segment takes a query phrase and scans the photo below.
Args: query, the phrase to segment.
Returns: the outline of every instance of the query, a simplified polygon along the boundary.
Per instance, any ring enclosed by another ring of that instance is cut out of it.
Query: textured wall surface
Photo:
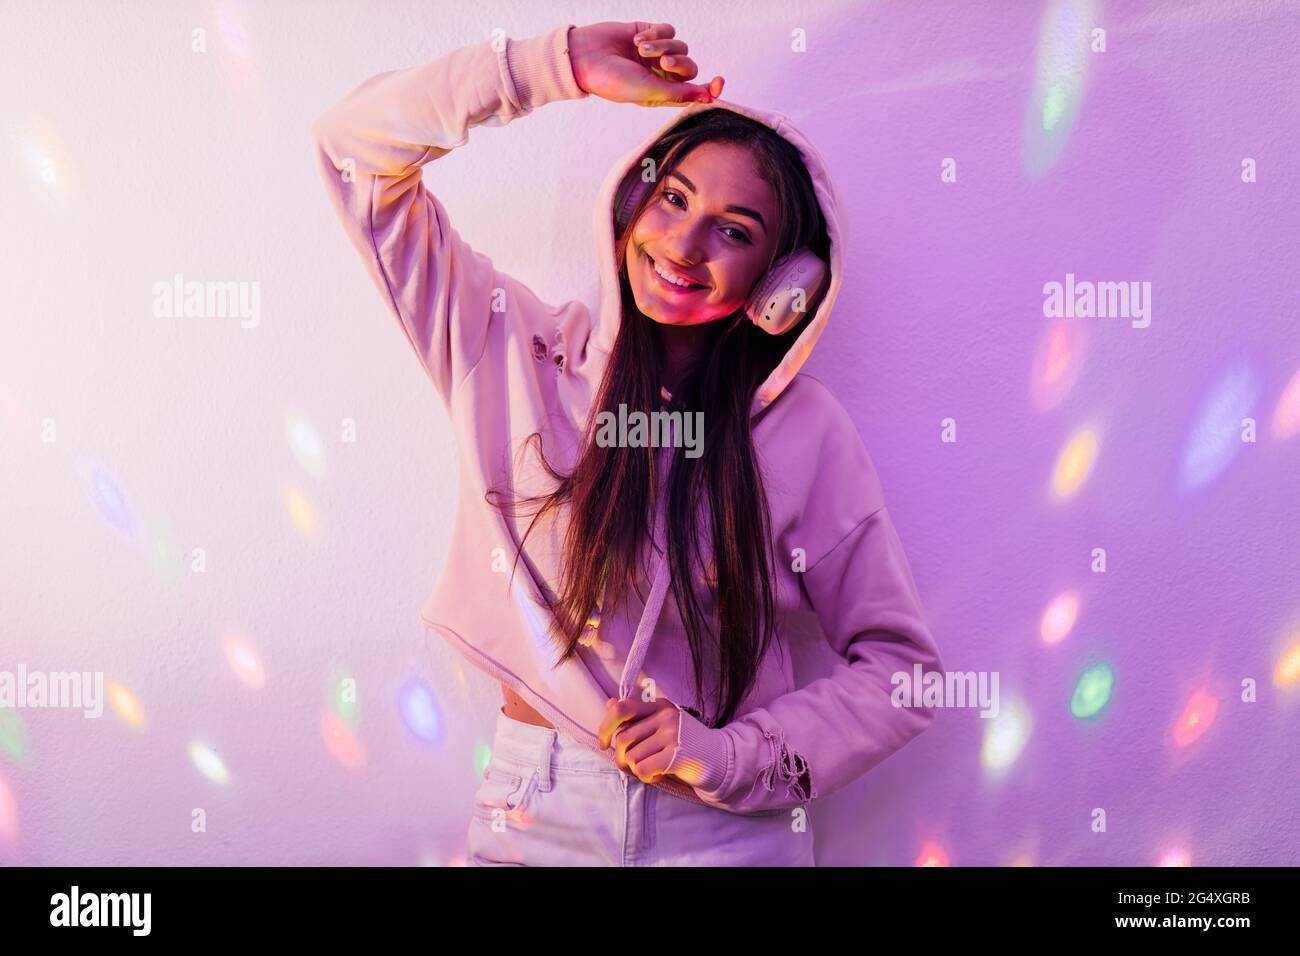
[[[887,763],[812,810],[822,864],[1300,864],[1300,559],[1300,323],[1297,290],[1300,16],[1295,3],[1159,2],[571,4],[395,2],[75,4],[76,17],[25,0],[7,4],[0,48],[0,322],[0,672],[103,672],[107,701],[98,719],[69,708],[0,708],[0,862],[33,864],[458,863],[500,690],[422,628],[417,613],[448,553],[457,454],[444,412],[328,209],[307,136],[312,119],[362,79],[504,33],[525,38],[566,22],[646,18],[673,22],[706,76],[726,76],[725,98],[780,108],[808,132],[833,168],[850,214],[851,269],[828,330],[806,369],[840,395],[872,451],[948,669],[999,675],[999,715],[954,707]],[[665,117],[662,112],[592,100],[551,105],[502,129],[481,128],[426,175],[464,237],[550,301],[584,295],[594,282],[590,205],[609,164]],[[159,318],[152,288],[175,277],[258,284],[258,317]],[[1137,283],[1144,315],[1045,317],[1047,283]]]

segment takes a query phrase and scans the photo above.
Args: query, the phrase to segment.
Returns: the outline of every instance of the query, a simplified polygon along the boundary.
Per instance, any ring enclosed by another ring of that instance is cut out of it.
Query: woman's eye
[[[723,232],[733,241],[745,244],[753,244],[743,230],[736,226],[723,227]],[[664,200],[678,208],[685,208],[685,199],[674,190],[664,189],[661,194]]]

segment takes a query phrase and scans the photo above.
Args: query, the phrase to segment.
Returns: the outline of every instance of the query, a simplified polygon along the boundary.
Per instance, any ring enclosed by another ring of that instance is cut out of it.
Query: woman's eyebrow
[[[758,222],[766,233],[766,224],[761,214],[750,208],[733,204],[725,207],[727,211],[750,217]],[[680,180],[690,192],[696,193],[697,189],[689,179],[676,170],[672,170],[667,174]]]

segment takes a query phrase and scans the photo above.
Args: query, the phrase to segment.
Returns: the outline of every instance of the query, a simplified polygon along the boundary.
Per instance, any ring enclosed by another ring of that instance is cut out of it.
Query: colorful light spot
[[[1097,435],[1090,426],[1080,429],[1071,435],[1058,457],[1054,467],[1051,482],[1052,492],[1056,499],[1064,500],[1073,496],[1087,479],[1095,464],[1098,455],[1099,443]]]
[[[1055,128],[1066,113],[1069,105],[1068,95],[1060,83],[1053,83],[1045,94],[1042,111],[1042,129],[1049,132]]]
[[[1090,0],[1050,0],[1040,24],[1035,71],[1035,83],[1025,115],[1022,148],[1022,167],[1027,179],[1039,179],[1051,170],[1063,151],[1083,100],[1086,76],[1091,56],[1090,48],[1091,32],[1095,22],[1094,5]]]
[[[1012,766],[1021,754],[1032,733],[1033,725],[1032,716],[1027,706],[1020,699],[1013,699],[1002,706],[995,717],[983,719],[986,725],[981,754],[981,762],[986,772],[991,775],[998,775]]]
[[[16,841],[20,831],[18,805],[16,797],[4,777],[0,775],[0,839],[10,843]]]
[[[107,692],[110,705],[119,718],[126,724],[134,729],[142,729],[144,725],[144,716],[142,708],[135,697],[127,687],[114,680],[110,680],[107,687]]]
[[[0,707],[0,751],[15,763],[22,764],[27,762],[29,754],[25,724],[21,714],[16,708]]]
[[[356,727],[359,722],[359,704],[355,677],[345,674],[339,674],[332,683],[330,696],[334,713],[349,726]]]
[[[22,157],[28,173],[27,181],[31,187],[30,195],[50,203],[61,209],[70,209],[79,191],[79,178],[76,167],[70,157],[75,155],[66,147],[56,129],[40,116],[30,116],[30,129],[11,125],[11,135]]]
[[[1077,682],[1071,698],[1070,709],[1073,716],[1080,719],[1088,719],[1099,715],[1109,702],[1114,688],[1115,676],[1111,666],[1107,663],[1102,662],[1091,665],[1084,670]]]
[[[366,766],[366,755],[360,742],[350,727],[332,713],[324,712],[321,718],[321,734],[329,753],[342,765],[349,770],[358,771]]]
[[[1290,438],[1300,431],[1300,371],[1297,371],[1285,387],[1275,407],[1272,419],[1272,429],[1274,436],[1280,439]]]
[[[135,529],[135,520],[117,483],[107,470],[92,462],[83,462],[79,467],[82,484],[88,496],[103,518],[119,531],[128,536],[133,536]]]
[[[325,450],[324,445],[315,427],[306,416],[293,412],[286,416],[286,432],[292,453],[305,472],[314,478],[322,478],[326,472]]]
[[[219,784],[226,784],[229,779],[228,771],[219,756],[210,748],[198,742],[191,742],[186,746],[193,765],[208,779]]]
[[[30,135],[22,135],[18,141],[18,148],[25,162],[31,181],[47,189],[53,190],[57,188],[59,181],[60,164],[51,151]]]
[[[1044,643],[1051,644],[1061,641],[1070,633],[1077,619],[1079,604],[1076,592],[1066,592],[1056,597],[1049,605],[1043,615],[1040,625],[1041,638]]]
[[[945,867],[950,866],[950,860],[947,851],[935,841],[927,841],[913,864],[917,867]]]
[[[1173,745],[1180,749],[1185,748],[1196,742],[1206,732],[1216,719],[1220,703],[1218,698],[1206,690],[1198,689],[1191,696],[1176,720],[1172,730]]]
[[[265,672],[259,656],[247,638],[238,633],[230,633],[225,637],[224,648],[225,657],[229,667],[239,681],[251,689],[258,690],[265,685]]]
[[[220,0],[216,6],[216,16],[219,32],[208,40],[209,54],[220,71],[226,89],[231,97],[231,105],[236,110],[235,117],[246,142],[262,142],[269,133],[271,111],[268,98],[264,94],[260,66],[261,60],[255,47],[257,32],[245,28],[243,3]]]
[[[1300,636],[1297,636],[1291,645],[1283,651],[1274,672],[1273,679],[1275,686],[1282,687],[1293,687],[1300,681]]]
[[[1260,393],[1258,378],[1247,364],[1239,362],[1224,373],[1206,395],[1196,415],[1192,429],[1185,445],[1180,467],[1180,479],[1183,490],[1195,489],[1217,478],[1228,466],[1242,448],[1243,418],[1251,417]]]
[[[1036,410],[1043,412],[1055,407],[1073,387],[1080,373],[1082,346],[1078,324],[1068,319],[1048,320],[1050,324],[1039,345],[1032,367],[1030,382],[1030,398]]]
[[[441,724],[433,693],[425,683],[417,678],[412,678],[399,691],[399,708],[403,719],[408,729],[418,738],[432,742],[438,739]]]
[[[315,533],[317,526],[317,521],[314,509],[308,500],[298,488],[289,486],[286,490],[286,505],[290,518],[299,531],[306,535],[311,535]]]
[[[476,745],[474,757],[474,762],[476,778],[482,778],[486,771],[487,766],[490,761],[492,751],[489,745],[481,741]]]
[[[180,554],[174,542],[174,538],[169,528],[165,526],[161,519],[156,518],[147,523],[142,537],[147,544],[147,551],[155,569],[164,580],[175,581],[179,579],[180,561]]]
[[[1167,851],[1161,858],[1158,865],[1161,867],[1191,867],[1191,861],[1190,852],[1182,848],[1177,848]]]

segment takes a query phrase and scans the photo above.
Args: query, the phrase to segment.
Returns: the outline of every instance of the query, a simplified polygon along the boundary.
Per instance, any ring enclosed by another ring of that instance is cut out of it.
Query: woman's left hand
[[[665,697],[648,702],[635,698],[611,699],[607,702],[607,711],[597,731],[602,748],[614,747],[616,766],[632,773],[641,781],[649,783],[666,776],[678,746],[680,713],[674,703]]]
[[[713,793],[725,784],[732,764],[731,745],[724,730],[709,728],[691,713],[663,697],[649,703],[638,699],[611,700],[607,701],[607,713],[599,728],[599,736],[602,747],[614,746],[616,762],[620,769],[629,770],[643,782],[652,783],[664,776],[672,776],[696,790]]]

